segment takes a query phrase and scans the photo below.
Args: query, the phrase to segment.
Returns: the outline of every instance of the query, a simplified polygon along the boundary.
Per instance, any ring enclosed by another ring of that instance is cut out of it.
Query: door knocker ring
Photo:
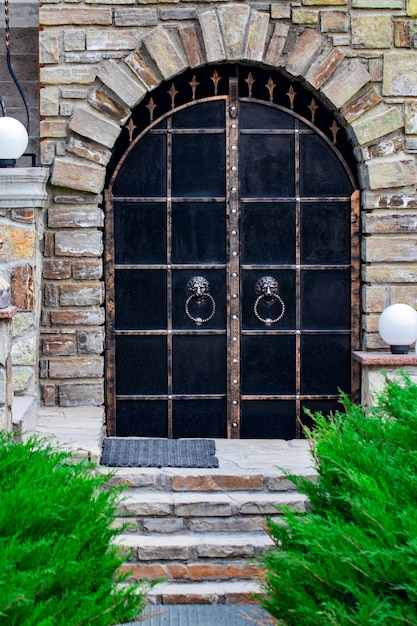
[[[185,311],[188,316],[198,327],[212,319],[216,311],[216,304],[214,299],[210,292],[210,285],[208,280],[203,276],[194,276],[187,282],[187,292],[190,294],[185,303]],[[189,306],[192,300],[197,306],[201,306],[208,298],[211,302],[211,312],[207,317],[203,318],[199,316],[194,317],[189,310]]]
[[[257,319],[267,326],[269,326],[281,320],[285,313],[285,305],[281,297],[278,292],[279,290],[279,284],[275,278],[271,276],[264,276],[259,279],[256,285],[256,293],[259,294],[254,304],[254,313]],[[258,306],[260,302],[269,307],[275,300],[278,300],[281,306],[281,312],[277,317],[273,318],[268,317],[264,318],[258,313]]]

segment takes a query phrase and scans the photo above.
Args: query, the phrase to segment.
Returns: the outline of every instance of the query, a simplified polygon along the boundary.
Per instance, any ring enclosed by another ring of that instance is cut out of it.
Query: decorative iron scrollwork
[[[285,313],[285,305],[279,293],[279,284],[275,278],[271,276],[264,276],[258,280],[255,290],[258,296],[254,304],[254,313],[257,319],[267,326],[269,326],[281,320]],[[273,318],[268,317],[262,318],[258,311],[258,307],[261,302],[268,307],[275,301],[279,302],[281,306],[281,312],[277,317]]]
[[[203,276],[194,276],[187,282],[187,292],[190,294],[185,303],[185,311],[188,317],[198,326],[211,320],[216,312],[216,304],[214,299],[210,292],[210,285],[208,280]],[[201,306],[208,298],[211,302],[211,312],[207,317],[203,318],[199,316],[194,317],[189,310],[190,303],[194,302],[197,306]]]

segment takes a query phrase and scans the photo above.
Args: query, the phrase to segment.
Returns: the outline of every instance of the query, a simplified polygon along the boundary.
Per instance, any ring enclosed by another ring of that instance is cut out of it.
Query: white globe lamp
[[[25,152],[28,144],[28,134],[24,125],[15,118],[5,116],[0,118],[0,168],[7,168],[14,167],[18,158]]]
[[[393,354],[408,354],[410,344],[414,343],[417,339],[417,311],[409,305],[399,303],[388,306],[379,317],[378,326],[379,333],[382,339],[389,345]]]

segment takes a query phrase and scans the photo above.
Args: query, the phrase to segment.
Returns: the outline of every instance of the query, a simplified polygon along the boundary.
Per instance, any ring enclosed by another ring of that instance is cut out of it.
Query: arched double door
[[[351,350],[357,339],[356,302],[358,291],[358,194],[351,172],[330,140],[316,127],[294,111],[272,101],[239,95],[238,79],[231,76],[227,93],[196,99],[169,110],[151,123],[133,140],[119,160],[108,186],[106,223],[107,327],[107,409],[109,433],[121,436],[265,438],[293,438],[300,435],[300,425],[308,420],[304,409],[330,411],[338,408],[339,388],[351,394],[356,384],[352,373]]]

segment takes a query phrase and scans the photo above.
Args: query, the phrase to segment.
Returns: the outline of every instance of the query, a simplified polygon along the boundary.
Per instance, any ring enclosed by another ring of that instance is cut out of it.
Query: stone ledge
[[[37,167],[29,168],[10,168],[0,169],[0,186],[1,190],[0,201],[0,208],[10,208],[14,209],[19,208],[37,207],[42,208],[47,198],[46,184],[49,174],[49,168]]]
[[[396,367],[411,366],[417,366],[417,353],[405,354],[393,354],[389,352],[377,352],[353,351],[352,354],[352,358],[365,366]]]

